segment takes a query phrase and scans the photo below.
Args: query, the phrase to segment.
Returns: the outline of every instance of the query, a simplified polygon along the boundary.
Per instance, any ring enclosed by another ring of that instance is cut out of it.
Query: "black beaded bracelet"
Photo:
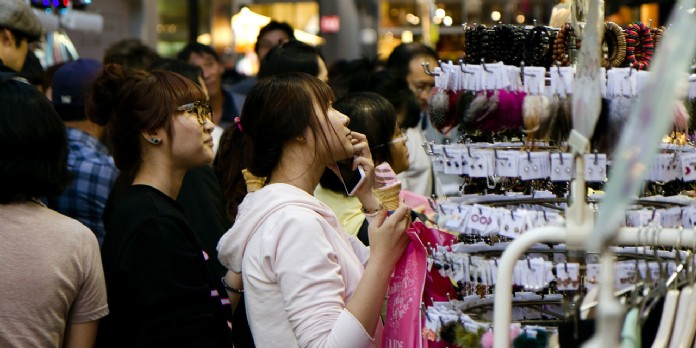
[[[551,47],[551,38],[547,29],[542,26],[536,26],[527,34],[523,59],[527,66],[545,66],[546,60]]]
[[[230,286],[225,282],[225,278],[223,277],[221,277],[221,282],[225,289],[233,293],[239,294],[243,294],[244,293],[244,289],[236,289]]]

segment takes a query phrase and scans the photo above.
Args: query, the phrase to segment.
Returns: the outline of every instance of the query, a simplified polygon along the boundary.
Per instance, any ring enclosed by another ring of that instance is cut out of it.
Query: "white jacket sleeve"
[[[300,347],[367,347],[375,341],[366,331],[358,320],[345,309],[345,303],[347,283],[341,274],[351,270],[342,270],[338,258],[348,258],[345,260],[355,260],[355,256],[341,254],[352,251],[352,246],[342,241],[337,248],[336,234],[318,215],[283,213],[281,229],[275,235],[277,239],[274,246],[264,251],[263,268],[274,275],[282,293],[285,310]],[[357,279],[351,278],[352,286],[356,286],[362,272],[360,268]]]

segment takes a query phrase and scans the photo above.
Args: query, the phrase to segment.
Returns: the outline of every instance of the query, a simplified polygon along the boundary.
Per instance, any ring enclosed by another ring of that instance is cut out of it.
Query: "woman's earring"
[[[161,142],[161,140],[153,137],[152,137],[148,139],[149,142],[155,145],[159,145]]]
[[[303,144],[307,142],[306,141],[305,137],[297,137],[296,140],[301,143]]]

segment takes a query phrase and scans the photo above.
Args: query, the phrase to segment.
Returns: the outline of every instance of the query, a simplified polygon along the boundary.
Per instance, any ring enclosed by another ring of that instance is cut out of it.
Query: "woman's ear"
[[[154,145],[160,145],[162,141],[160,137],[158,136],[158,132],[155,130],[151,130],[149,131],[142,131],[141,133],[143,137],[144,137],[146,141]]]

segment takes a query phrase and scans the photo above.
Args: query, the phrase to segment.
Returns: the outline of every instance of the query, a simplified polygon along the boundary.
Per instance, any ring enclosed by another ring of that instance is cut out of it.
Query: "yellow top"
[[[356,197],[350,197],[324,188],[318,185],[314,192],[314,196],[332,209],[337,216],[340,224],[344,228],[345,232],[351,235],[357,236],[359,230],[365,219],[365,216],[361,210],[362,205]]]

